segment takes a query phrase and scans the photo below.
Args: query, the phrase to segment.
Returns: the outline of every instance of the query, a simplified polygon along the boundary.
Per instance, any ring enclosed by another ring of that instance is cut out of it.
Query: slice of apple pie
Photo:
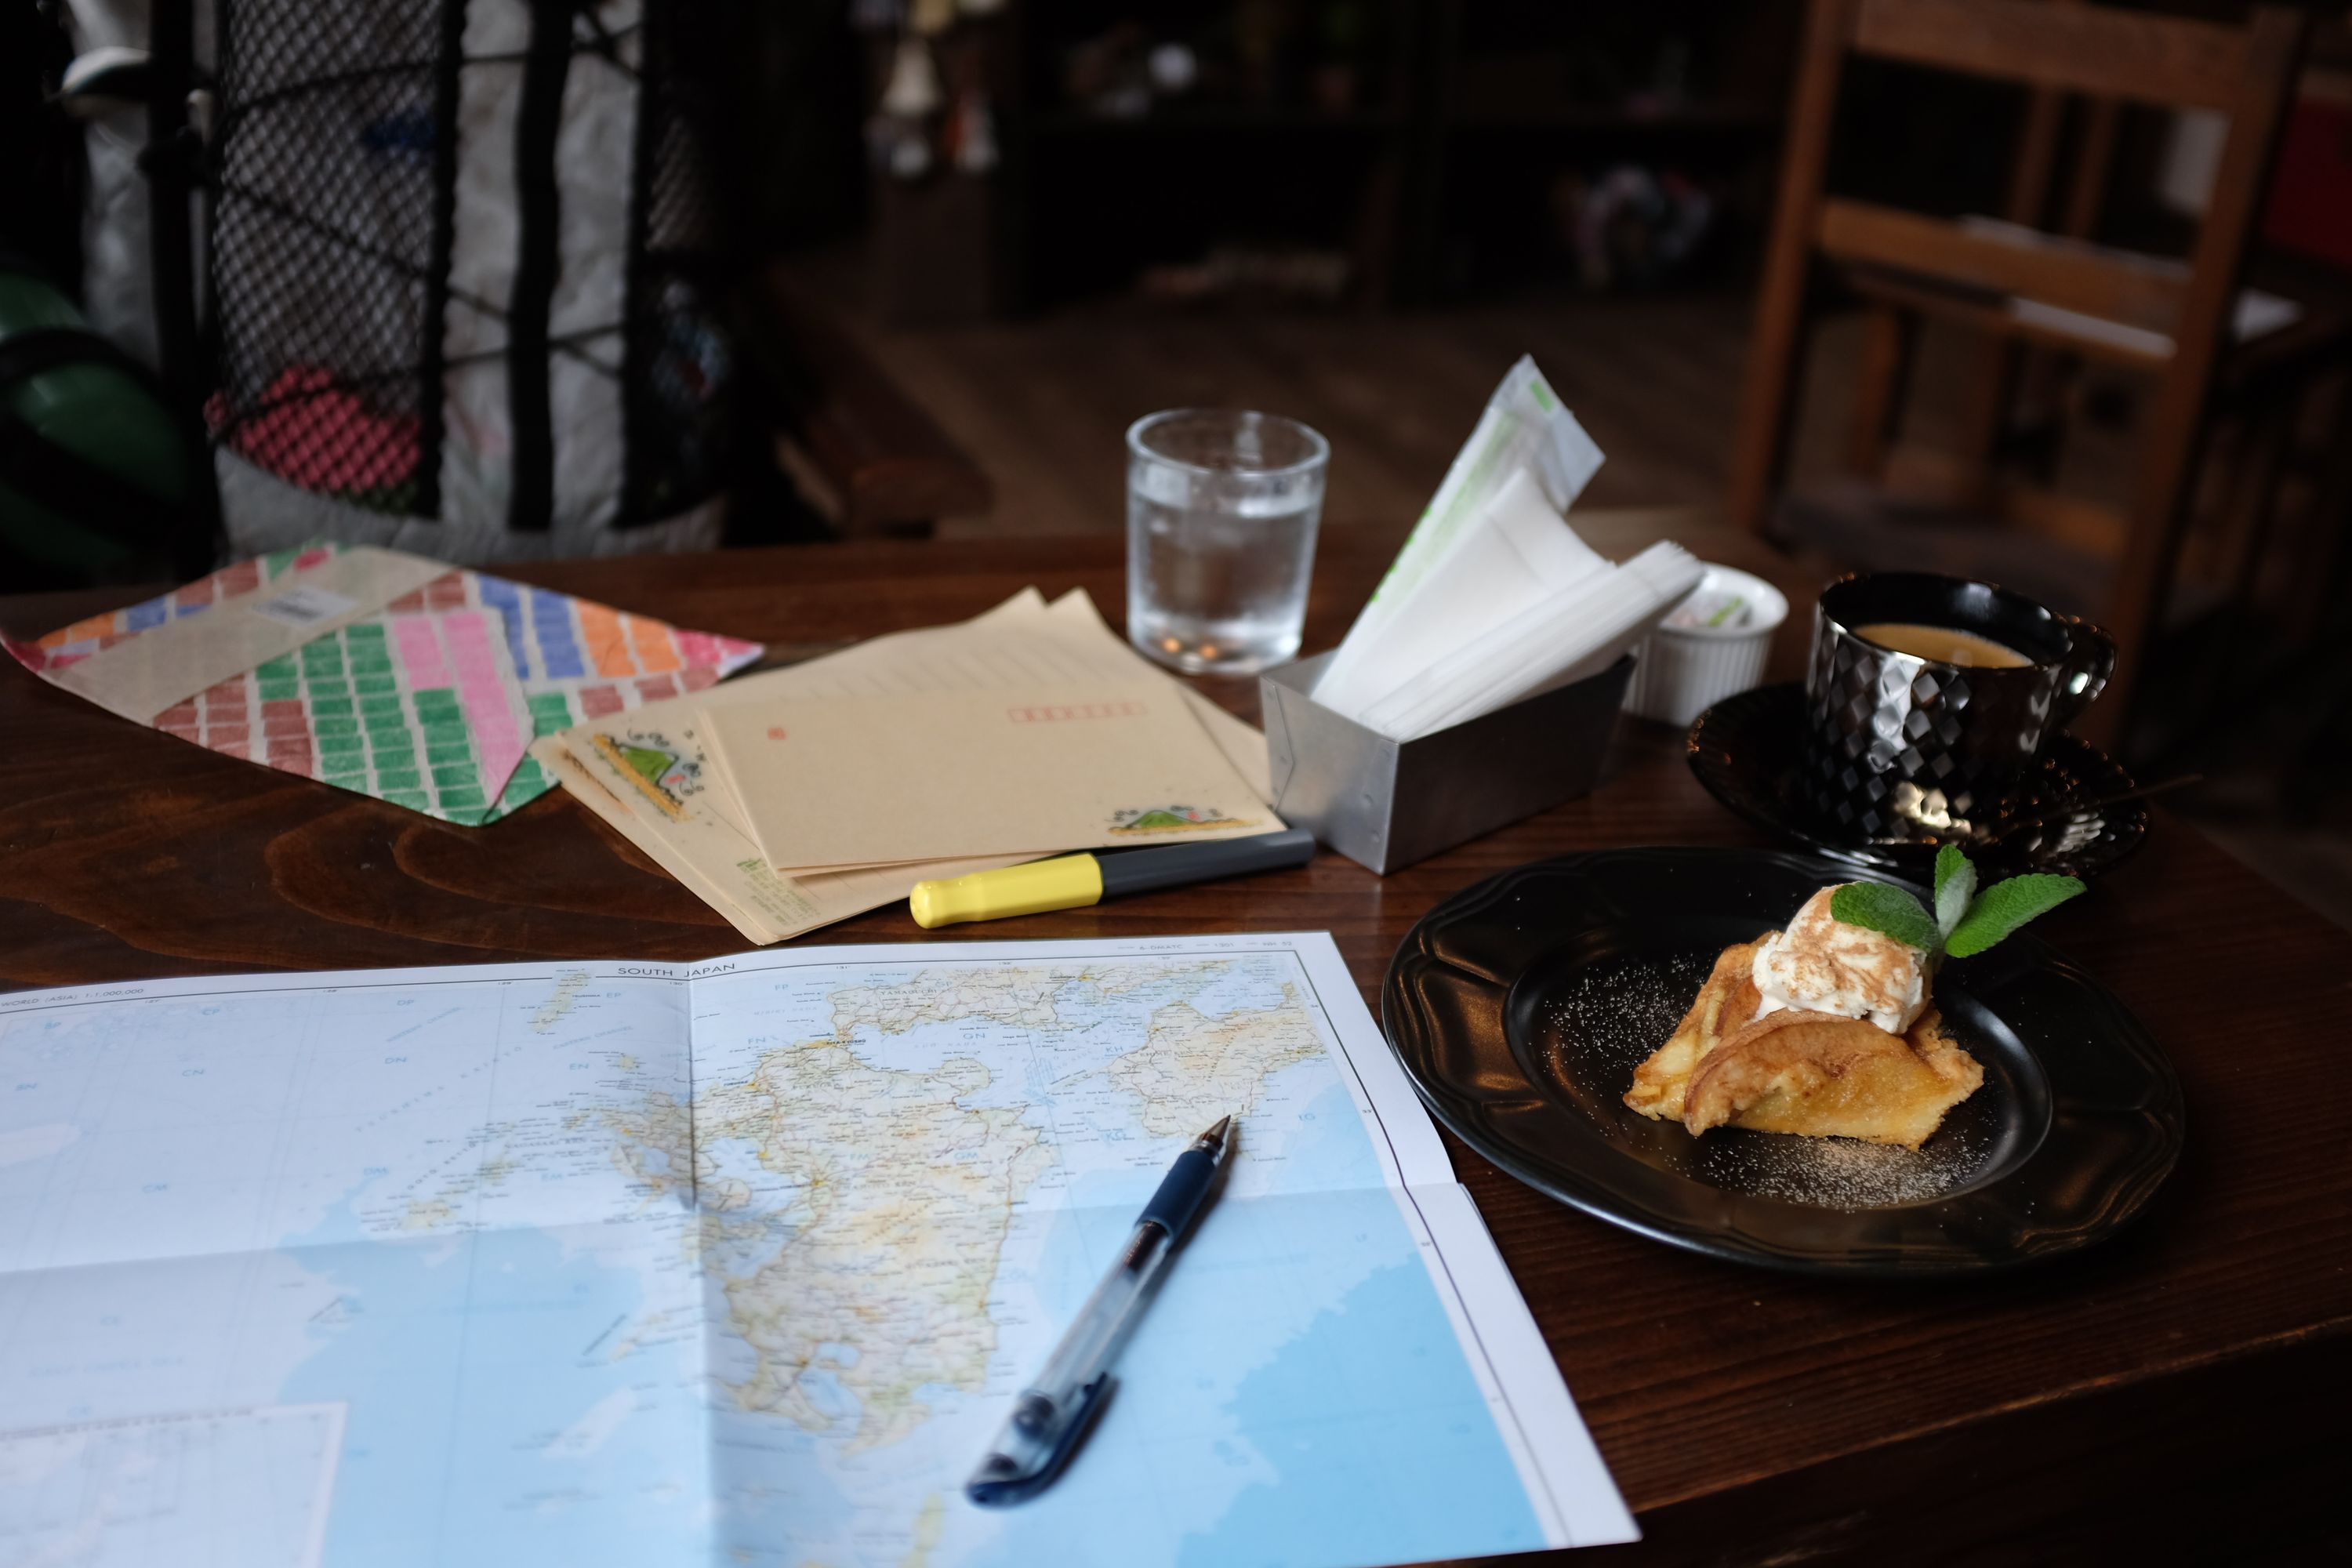
[[[1808,900],[1785,930],[1725,950],[1684,1019],[1665,1042],[1638,1068],[1624,1103],[1647,1117],[1678,1120],[1695,1135],[1721,1125],[1812,1136],[1839,1136],[1916,1149],[1936,1130],[1948,1111],[1982,1086],[1983,1067],[1947,1035],[1929,998],[1931,953],[1870,929],[1836,921],[1830,907],[1836,889],[1823,889]]]

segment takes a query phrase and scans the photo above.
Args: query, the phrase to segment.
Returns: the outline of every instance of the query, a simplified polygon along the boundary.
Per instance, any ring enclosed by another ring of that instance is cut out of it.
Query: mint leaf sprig
[[[1927,952],[1964,958],[1988,950],[2029,921],[2084,891],[2084,883],[2072,877],[2033,872],[2008,879],[1979,890],[1977,869],[1957,846],[1941,846],[1936,858],[1933,914],[1912,894],[1888,884],[1862,882],[1840,886],[1832,896],[1831,912],[1837,921],[1875,931]]]

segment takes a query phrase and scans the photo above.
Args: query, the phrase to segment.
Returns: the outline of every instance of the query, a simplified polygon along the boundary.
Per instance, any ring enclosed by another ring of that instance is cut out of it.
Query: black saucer
[[[1392,1048],[1436,1118],[1505,1171],[1563,1202],[1658,1241],[1728,1259],[1801,1272],[1882,1276],[1938,1275],[2008,1268],[2073,1252],[2112,1235],[2147,1202],[2175,1164],[2184,1134],[2180,1089],[2169,1065],[2134,1016],[2078,969],[2026,935],[1941,970],[1934,994],[1949,1028],[1985,1068],[1986,1082],[1919,1151],[1721,1129],[1695,1139],[1677,1122],[1650,1121],[1622,1104],[1634,1068],[1672,1031],[1723,947],[1780,926],[1818,886],[1852,878],[1852,868],[1797,852],[1645,847],[1572,855],[1509,870],[1447,900],[1415,926],[1393,959],[1382,993],[1382,1022]]]
[[[1840,859],[1924,881],[1931,875],[1936,842],[1848,841],[1805,805],[1797,791],[1805,731],[1804,692],[1801,682],[1760,687],[1724,700],[1702,713],[1688,734],[1689,763],[1699,780],[1716,798],[1748,821]],[[1992,823],[1993,842],[1955,837],[1989,875],[2007,875],[2030,870],[2092,877],[2128,855],[2144,839],[2150,818],[2144,800],[2095,807],[2092,803],[2137,787],[2130,774],[2105,752],[2063,731],[2049,741],[2021,793]],[[2037,818],[2004,834],[2001,823]]]

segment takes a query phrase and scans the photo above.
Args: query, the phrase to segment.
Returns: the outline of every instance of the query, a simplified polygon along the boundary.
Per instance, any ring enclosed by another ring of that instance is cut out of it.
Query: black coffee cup
[[[1995,825],[2049,736],[2064,728],[2100,693],[2113,670],[2116,646],[2102,629],[1992,584],[1927,574],[1881,573],[1846,576],[1825,590],[1817,604],[1807,690],[1808,736],[1801,795],[1824,828],[1855,840],[1963,839]],[[2029,661],[2018,667],[1968,666],[1897,651],[1863,638],[1853,628],[1892,623],[1954,628],[2001,645]]]

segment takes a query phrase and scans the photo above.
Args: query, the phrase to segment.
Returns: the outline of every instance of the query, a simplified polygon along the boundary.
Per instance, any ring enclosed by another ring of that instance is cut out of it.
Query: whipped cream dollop
[[[1762,943],[1753,958],[1751,974],[1761,999],[1759,1016],[1785,1008],[1863,1019],[1893,1035],[1905,1035],[1925,1008],[1927,990],[1927,954],[1879,931],[1837,921],[1830,909],[1835,888],[1823,888],[1808,900],[1783,931]]]

